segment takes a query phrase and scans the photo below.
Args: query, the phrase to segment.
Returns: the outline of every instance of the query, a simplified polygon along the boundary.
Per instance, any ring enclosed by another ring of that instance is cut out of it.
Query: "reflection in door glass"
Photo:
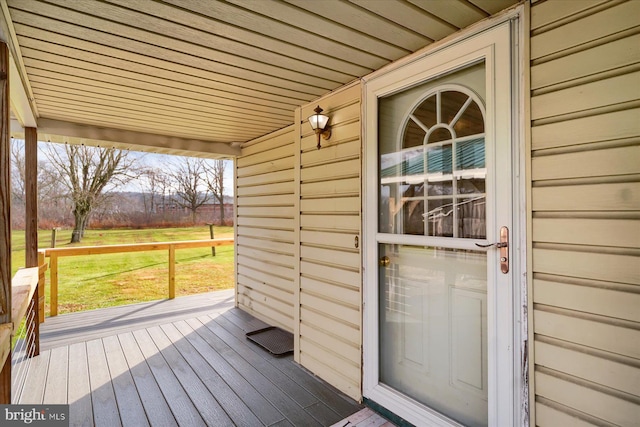
[[[468,426],[486,426],[488,413],[487,332],[487,292],[486,253],[466,250],[402,245],[379,244],[379,254],[389,258],[389,263],[380,267],[380,303],[379,307],[380,349],[380,381],[394,388]]]
[[[387,233],[462,238],[484,239],[486,235],[486,199],[485,186],[486,174],[484,120],[483,106],[473,93],[462,87],[458,90],[449,89],[437,90],[428,94],[405,119],[400,138],[395,143],[387,144],[387,150],[381,152],[379,173],[381,218],[379,232]],[[381,106],[386,102],[393,102],[393,97],[380,99]],[[390,145],[396,148],[389,150]]]

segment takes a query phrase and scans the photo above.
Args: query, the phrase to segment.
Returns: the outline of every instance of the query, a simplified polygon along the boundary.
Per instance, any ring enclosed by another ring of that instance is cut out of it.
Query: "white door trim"
[[[378,164],[377,141],[377,97],[396,92],[425,80],[471,64],[482,58],[487,58],[488,83],[487,92],[493,94],[486,102],[512,106],[506,119],[510,125],[488,126],[499,133],[492,137],[512,139],[512,148],[503,153],[497,153],[500,161],[511,162],[513,173],[513,191],[509,190],[512,215],[512,284],[496,293],[498,300],[488,309],[493,315],[493,326],[502,328],[501,335],[513,338],[497,343],[493,350],[502,362],[498,370],[495,359],[489,368],[490,390],[489,425],[521,425],[526,418],[525,393],[520,389],[528,387],[523,380],[522,353],[522,340],[526,340],[526,329],[520,326],[528,320],[520,310],[526,260],[524,249],[526,211],[523,207],[525,188],[524,173],[520,173],[524,162],[522,111],[525,99],[519,75],[525,69],[521,52],[524,32],[517,22],[522,16],[524,7],[519,7],[461,33],[458,37],[427,54],[423,53],[386,73],[377,73],[363,83],[363,139],[364,143],[363,192],[364,285],[363,290],[363,395],[416,425],[452,426],[457,424],[446,417],[378,382],[378,328],[377,209],[377,172]],[[511,89],[504,99],[495,99],[492,82],[510,82]],[[493,57],[508,58],[513,67],[493,67]],[[500,182],[493,182],[493,191],[504,191]],[[505,305],[513,307],[512,313],[496,309]],[[488,262],[495,262],[496,253],[488,252]],[[496,224],[487,224],[488,229],[497,229]],[[489,286],[497,281],[488,276]],[[487,110],[494,107],[487,103]]]

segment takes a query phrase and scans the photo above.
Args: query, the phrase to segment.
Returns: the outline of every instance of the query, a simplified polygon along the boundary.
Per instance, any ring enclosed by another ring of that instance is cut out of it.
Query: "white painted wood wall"
[[[237,265],[238,305],[260,319],[293,332],[295,337],[295,357],[298,362],[355,399],[361,399],[361,258],[360,253],[361,193],[360,84],[355,84],[296,110],[296,124],[248,144],[237,161]],[[322,149],[316,150],[317,140],[306,119],[318,103],[331,118],[332,136],[328,141],[322,140]]]
[[[535,424],[542,426],[577,425],[637,425],[640,421],[640,73],[640,1],[575,1],[549,0],[533,3],[531,11],[532,218],[533,307]]]

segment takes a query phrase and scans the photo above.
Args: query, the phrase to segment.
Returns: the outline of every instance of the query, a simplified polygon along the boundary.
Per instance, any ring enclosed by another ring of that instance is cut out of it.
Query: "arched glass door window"
[[[384,211],[380,227],[380,232],[446,237],[484,239],[486,235],[486,199],[485,182],[486,176],[485,153],[485,113],[483,103],[470,89],[456,85],[443,85],[427,93],[405,118],[397,136],[396,151],[381,156],[381,194],[388,207],[388,213]]]

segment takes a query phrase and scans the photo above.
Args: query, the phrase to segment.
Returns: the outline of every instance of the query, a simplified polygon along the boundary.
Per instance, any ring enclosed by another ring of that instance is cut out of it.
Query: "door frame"
[[[496,304],[509,303],[513,309],[511,313],[494,309],[494,323],[504,336],[511,336],[510,340],[501,343],[494,351],[503,353],[502,360],[508,359],[508,374],[504,375],[504,364],[498,372],[495,360],[490,360],[489,373],[493,376],[489,386],[489,409],[489,425],[528,425],[527,311],[526,244],[527,217],[526,152],[525,148],[527,86],[525,34],[528,23],[525,6],[520,5],[470,27],[441,42],[377,72],[363,80],[363,225],[363,396],[410,422],[419,425],[451,426],[457,423],[379,382],[378,375],[379,358],[378,313],[378,246],[376,237],[378,221],[378,188],[377,99],[381,96],[397,92],[431,78],[459,69],[482,58],[493,59],[494,55],[509,55],[510,70],[492,69],[494,79],[507,79],[510,83],[510,124],[511,151],[507,155],[511,163],[512,179],[509,197],[511,206],[511,286],[502,291]],[[494,191],[500,191],[501,183],[493,183]],[[488,263],[497,256],[488,251]],[[488,241],[498,236],[487,236]],[[503,356],[508,347],[509,355]],[[487,60],[487,69],[491,66]]]

